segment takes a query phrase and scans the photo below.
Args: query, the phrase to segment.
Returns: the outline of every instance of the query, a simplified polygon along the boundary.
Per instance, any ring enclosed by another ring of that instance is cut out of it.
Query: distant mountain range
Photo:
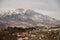
[[[55,26],[60,24],[60,21],[50,17],[46,15],[41,14],[43,13],[38,13],[33,10],[27,9],[27,10],[19,8],[18,9],[14,9],[5,11],[4,12],[0,12],[0,21],[2,21],[4,23],[5,22],[9,24],[9,26],[13,27],[17,26],[15,27],[25,27],[23,28],[27,27],[38,26]]]

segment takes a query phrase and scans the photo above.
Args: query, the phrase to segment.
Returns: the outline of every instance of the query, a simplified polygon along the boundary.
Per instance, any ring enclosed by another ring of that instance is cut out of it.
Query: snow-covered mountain
[[[46,25],[51,26],[59,25],[60,23],[60,21],[57,20],[48,16],[44,15],[40,13],[38,13],[33,10],[27,9],[28,10],[17,8],[19,9],[16,9],[12,10],[14,9],[10,10],[5,11],[7,12],[3,11],[5,12],[0,12],[1,17],[0,15],[0,21],[6,22],[10,24],[10,26],[15,27],[13,26],[21,27],[25,27],[38,26],[43,25],[48,26]],[[2,14],[4,15],[1,15]]]

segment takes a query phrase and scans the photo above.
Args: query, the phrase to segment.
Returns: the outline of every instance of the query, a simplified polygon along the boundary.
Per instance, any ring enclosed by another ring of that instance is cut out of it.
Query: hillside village
[[[48,28],[44,26],[36,26],[34,27],[27,28],[23,28],[19,27],[21,28],[15,27],[10,27],[1,29],[3,28],[1,28],[0,31],[0,40],[60,40],[60,27],[59,26],[57,27],[52,27]]]

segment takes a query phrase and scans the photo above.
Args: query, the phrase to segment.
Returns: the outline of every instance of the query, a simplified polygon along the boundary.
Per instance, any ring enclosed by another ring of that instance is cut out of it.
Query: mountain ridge
[[[37,12],[35,12],[34,10],[30,10],[30,9],[24,10],[24,9],[19,9],[19,8],[18,9],[15,9],[15,11],[12,11],[10,10],[10,11],[4,12],[2,16],[0,16],[0,19],[1,21],[5,21],[10,24],[11,26],[13,25],[13,26],[18,26],[19,25],[19,26],[23,26],[23,27],[25,26],[25,27],[28,27],[28,26],[40,26],[41,25],[55,26],[60,24],[60,21],[56,20],[57,19],[51,18],[52,17],[47,16]],[[12,21],[12,22],[11,21]],[[24,26],[23,25],[24,25]]]

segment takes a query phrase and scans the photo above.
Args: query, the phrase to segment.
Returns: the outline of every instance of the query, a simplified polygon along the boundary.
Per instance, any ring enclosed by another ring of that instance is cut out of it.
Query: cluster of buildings
[[[53,28],[53,27],[48,29],[44,27],[36,27],[36,29],[31,30],[33,31],[29,31],[23,32],[21,35],[18,31],[17,36],[17,40],[60,40],[60,28]]]

